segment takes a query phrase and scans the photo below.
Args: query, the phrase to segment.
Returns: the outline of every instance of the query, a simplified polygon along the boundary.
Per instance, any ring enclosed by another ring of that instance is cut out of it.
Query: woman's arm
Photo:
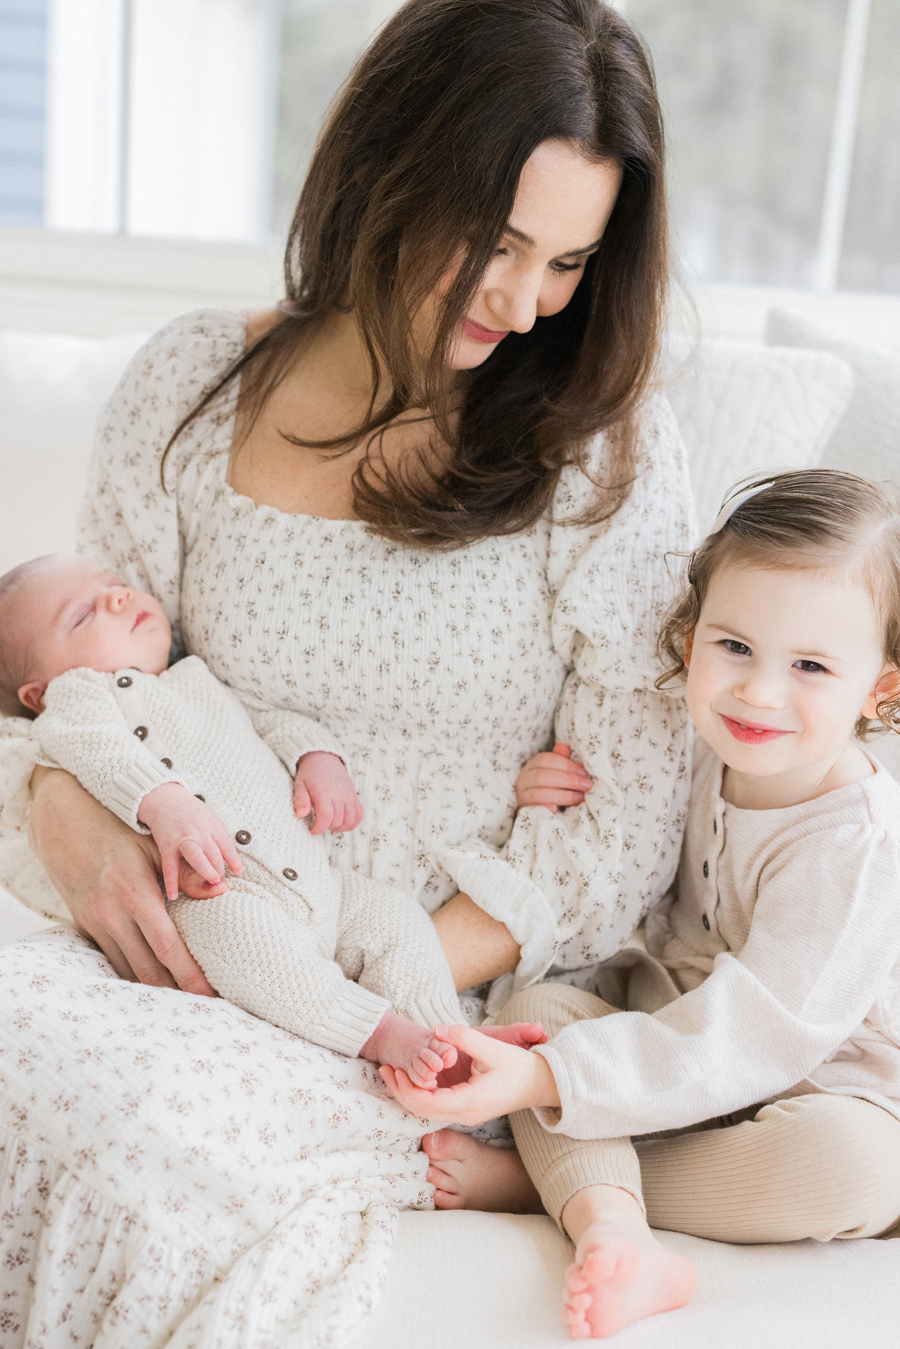
[[[474,903],[468,895],[459,893],[433,914],[433,921],[458,991],[462,991],[515,970],[520,960],[520,948],[505,926]]]
[[[214,991],[179,936],[166,910],[157,879],[157,855],[151,839],[138,835],[97,802],[66,772],[37,766],[32,779],[33,797],[29,827],[29,842],[70,911],[78,931],[96,942],[121,978],[161,987],[177,987],[192,993],[214,996]]]

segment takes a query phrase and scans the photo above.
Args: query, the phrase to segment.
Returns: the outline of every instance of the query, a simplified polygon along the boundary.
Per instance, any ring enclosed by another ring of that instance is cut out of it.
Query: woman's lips
[[[463,328],[466,335],[472,339],[487,344],[496,344],[505,338],[510,330],[501,331],[491,330],[466,317],[463,323]]]
[[[758,744],[774,740],[792,733],[792,732],[732,718],[723,714],[719,714],[732,736],[742,743]]]

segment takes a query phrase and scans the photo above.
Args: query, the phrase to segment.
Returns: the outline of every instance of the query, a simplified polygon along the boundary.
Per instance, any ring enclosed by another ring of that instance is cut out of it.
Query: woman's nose
[[[485,296],[490,310],[503,328],[521,333],[531,331],[537,316],[542,276],[533,276],[528,273],[515,272],[504,278],[503,282],[491,288]]]

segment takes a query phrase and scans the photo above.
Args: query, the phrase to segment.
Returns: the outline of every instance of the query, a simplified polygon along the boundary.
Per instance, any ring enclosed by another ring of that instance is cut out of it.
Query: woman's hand
[[[517,807],[542,805],[555,814],[558,808],[581,804],[592,784],[592,780],[582,765],[571,758],[571,751],[568,745],[558,742],[551,753],[540,753],[532,757],[521,770],[515,784]]]
[[[327,831],[342,832],[357,828],[363,817],[363,810],[348,771],[342,760],[335,754],[323,751],[313,751],[304,755],[298,760],[293,790],[294,813],[299,818],[305,818],[312,810],[316,819],[310,830],[311,834],[321,834]]]
[[[487,1036],[466,1026],[437,1026],[434,1033],[442,1042],[451,1044],[472,1059],[469,1079],[452,1087],[430,1091],[416,1088],[403,1070],[382,1066],[379,1073],[390,1091],[409,1112],[421,1118],[455,1124],[475,1125],[502,1115],[533,1107],[558,1107],[560,1103],[557,1087],[547,1060],[541,1055]]]
[[[29,831],[30,844],[71,913],[78,931],[96,942],[120,977],[159,987],[177,987],[192,993],[215,996],[214,990],[187,949],[167,913],[158,882],[159,857],[152,839],[136,834],[89,795],[72,776],[62,771],[37,767],[32,779],[34,792]]]

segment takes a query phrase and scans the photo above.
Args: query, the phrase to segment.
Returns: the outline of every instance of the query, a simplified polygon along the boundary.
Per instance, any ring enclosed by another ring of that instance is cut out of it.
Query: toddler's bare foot
[[[358,1055],[372,1062],[404,1070],[416,1086],[426,1090],[434,1090],[437,1085],[438,1074],[456,1064],[458,1053],[455,1047],[438,1039],[433,1032],[389,1010]]]
[[[473,1209],[481,1211],[518,1213],[544,1213],[537,1193],[516,1151],[494,1148],[467,1135],[446,1128],[423,1136],[423,1148],[432,1163],[426,1174],[427,1181],[435,1185],[435,1206],[440,1209]]]
[[[571,1235],[578,1230],[575,1263],[566,1271],[564,1317],[571,1338],[604,1338],[641,1319],[686,1305],[696,1286],[696,1270],[687,1259],[663,1247],[653,1236],[637,1204],[628,1193],[605,1186],[593,1186],[573,1196],[563,1213],[564,1224]],[[591,1192],[606,1191],[605,1202],[594,1206],[591,1215],[583,1202],[577,1221],[572,1222],[572,1207],[576,1201],[589,1199]],[[592,1216],[596,1219],[583,1226],[583,1218]]]

